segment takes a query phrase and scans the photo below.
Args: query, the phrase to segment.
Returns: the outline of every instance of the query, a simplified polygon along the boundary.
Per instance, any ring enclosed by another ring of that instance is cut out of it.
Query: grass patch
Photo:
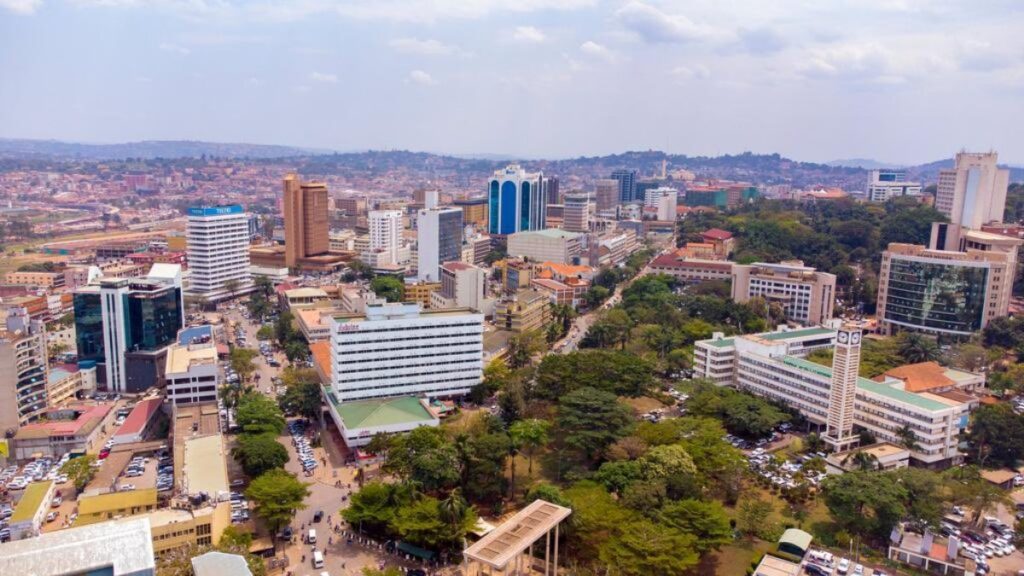
[[[643,414],[653,410],[667,407],[663,403],[656,399],[651,397],[644,396],[634,398],[624,397],[619,398],[620,401],[630,406],[636,414]]]

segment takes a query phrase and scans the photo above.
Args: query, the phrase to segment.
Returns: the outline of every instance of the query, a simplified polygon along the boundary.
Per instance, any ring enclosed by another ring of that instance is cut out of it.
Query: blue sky
[[[300,145],[346,150],[399,148],[454,153],[499,153],[530,157],[565,157],[650,148],[692,154],[775,152],[805,160],[863,157],[910,163],[950,157],[959,149],[996,149],[1004,162],[1024,163],[1024,2],[1013,0],[616,0],[380,0],[373,2],[326,0],[0,0],[0,136],[110,142],[149,139],[192,139]]]

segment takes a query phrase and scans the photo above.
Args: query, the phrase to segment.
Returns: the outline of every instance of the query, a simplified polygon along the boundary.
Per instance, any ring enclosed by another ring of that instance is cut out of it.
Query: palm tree
[[[440,502],[442,516],[454,529],[465,519],[465,514],[468,509],[465,499],[461,495],[461,489],[457,487],[449,492],[446,498]]]
[[[842,461],[842,465],[846,466],[852,459],[852,463],[860,470],[872,470],[880,467],[877,457],[873,454],[860,450],[858,450],[847,455]]]
[[[812,431],[806,438],[806,444],[809,452],[820,452],[825,446],[825,442],[818,433]]]
[[[940,350],[935,340],[921,334],[913,333],[904,333],[899,344],[899,353],[906,362],[911,363],[917,363],[934,361],[938,359],[940,354]]]
[[[907,425],[905,425],[895,433],[900,437],[900,445],[909,450],[916,451],[920,449],[915,432]]]

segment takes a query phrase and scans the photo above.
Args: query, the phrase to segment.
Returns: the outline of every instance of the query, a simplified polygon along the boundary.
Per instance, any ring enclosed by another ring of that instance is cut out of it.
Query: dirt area
[[[635,398],[621,397],[620,401],[630,406],[636,414],[644,414],[652,410],[660,409],[666,406],[659,401],[650,397],[639,397]]]

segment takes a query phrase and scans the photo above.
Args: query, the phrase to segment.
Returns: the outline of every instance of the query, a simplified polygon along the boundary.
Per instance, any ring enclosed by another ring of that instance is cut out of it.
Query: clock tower
[[[838,330],[833,360],[832,375],[825,440],[836,451],[846,450],[858,441],[853,434],[854,407],[861,353],[862,330],[857,324],[845,323]]]

